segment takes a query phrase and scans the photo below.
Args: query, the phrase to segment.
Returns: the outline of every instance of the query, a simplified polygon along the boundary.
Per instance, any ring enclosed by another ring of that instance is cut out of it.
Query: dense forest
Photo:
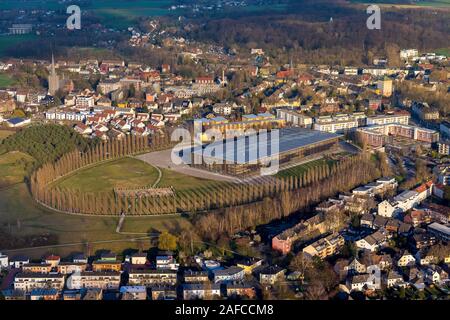
[[[373,180],[380,177],[381,173],[376,162],[373,161],[368,154],[362,154],[342,161],[327,174],[310,179],[303,179],[302,187],[298,188],[288,188],[276,193],[271,197],[266,197],[261,201],[238,206],[234,206],[212,213],[195,216],[195,224],[199,233],[203,238],[215,241],[223,234],[231,235],[238,231],[255,227],[287,216],[297,211],[304,209],[329,197],[335,196],[338,192],[347,191],[355,187]]]
[[[252,16],[243,14],[219,19],[195,20],[191,21],[195,27],[188,35],[199,41],[211,41],[232,48],[247,48],[262,47],[274,58],[282,58],[288,63],[290,56],[298,62],[319,63],[339,63],[359,65],[369,63],[374,55],[386,55],[393,65],[398,63],[398,52],[400,48],[413,47],[423,50],[441,48],[446,44],[450,43],[450,13],[446,11],[383,8],[382,15],[381,30],[369,30],[366,26],[367,14],[365,10],[367,6],[351,6],[339,1],[320,1],[301,0],[289,2],[289,14],[266,13]]]
[[[34,158],[36,167],[48,162],[54,162],[65,154],[76,149],[84,151],[95,145],[98,141],[84,138],[69,127],[50,124],[45,125],[33,126],[24,129],[11,136],[3,140],[0,145],[0,152],[19,151],[29,154]]]

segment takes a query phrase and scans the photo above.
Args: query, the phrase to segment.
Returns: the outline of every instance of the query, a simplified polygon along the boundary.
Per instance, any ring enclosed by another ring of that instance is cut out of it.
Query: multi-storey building
[[[48,273],[52,270],[52,266],[51,264],[43,263],[29,263],[22,266],[22,270],[23,272],[36,273]]]
[[[351,130],[360,126],[360,115],[355,116],[351,115],[340,114],[335,116],[324,116],[315,118],[314,130],[336,133],[336,132],[341,133],[346,131]],[[365,118],[365,115],[362,117]]]
[[[345,242],[343,237],[337,233],[332,234],[319,240],[308,246],[303,249],[303,252],[307,254],[312,257],[317,256],[323,259],[329,256],[333,255],[343,246]]]
[[[70,289],[94,288],[103,289],[118,289],[120,284],[121,276],[121,272],[99,272],[88,271],[84,272],[80,272],[74,273],[70,275],[67,281],[67,287]]]
[[[86,271],[87,264],[85,263],[79,262],[81,263],[69,262],[60,262],[58,266],[57,267],[59,273],[64,274],[71,274],[77,272],[81,272]]]
[[[20,273],[15,276],[14,285],[14,289],[21,290],[25,292],[29,292],[33,289],[46,288],[53,288],[61,291],[64,287],[65,279],[64,275],[55,273],[47,273],[49,274],[41,273]]]
[[[92,267],[93,271],[97,272],[106,271],[120,271],[122,266],[122,265],[121,261],[116,260],[112,261],[106,260],[97,260],[99,261],[95,261],[92,263]]]
[[[211,299],[214,297],[220,297],[221,293],[220,284],[202,283],[189,283],[183,285],[183,300],[209,299]]]
[[[285,120],[286,122],[295,126],[303,127],[307,128],[311,128],[313,122],[312,118],[292,109],[285,109],[281,108],[283,109],[277,109],[277,118]]]
[[[177,271],[171,270],[133,270],[129,272],[129,285],[142,285],[149,286],[157,284],[167,284],[174,285],[177,281]]]
[[[358,134],[363,141],[369,145],[375,147],[379,147],[383,146],[386,142],[388,136],[396,136],[403,137],[414,140],[427,143],[433,143],[439,140],[439,134],[437,131],[420,127],[406,125],[396,124],[387,124],[385,125],[375,125],[367,127],[357,129]]]
[[[381,125],[395,123],[401,124],[408,125],[410,117],[409,113],[405,111],[401,111],[403,112],[397,112],[392,114],[380,115],[375,116],[367,117],[367,125]]]

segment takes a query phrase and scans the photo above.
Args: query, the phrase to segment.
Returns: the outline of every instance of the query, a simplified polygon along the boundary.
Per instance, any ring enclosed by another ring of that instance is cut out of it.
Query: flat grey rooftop
[[[267,158],[277,156],[278,154],[304,147],[317,143],[323,142],[338,138],[342,135],[301,128],[281,128],[283,129],[274,130],[266,135],[256,135],[244,136],[234,139],[232,138],[193,148],[193,154],[200,155],[203,153],[204,157],[230,162],[239,163],[244,163],[253,162]]]

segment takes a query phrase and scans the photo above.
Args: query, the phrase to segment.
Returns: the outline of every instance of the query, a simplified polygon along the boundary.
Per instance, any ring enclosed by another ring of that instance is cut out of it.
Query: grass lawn
[[[115,187],[125,187],[129,188],[136,187],[141,187],[151,185],[156,181],[158,174],[156,169],[142,161],[131,158],[123,158],[78,171],[67,177],[57,182],[57,186],[72,189],[76,189],[88,192],[99,192],[110,191]]]
[[[21,183],[0,191],[0,227],[4,230],[16,235],[33,235],[49,233],[57,235],[60,244],[106,240],[125,240],[141,236],[138,235],[122,235],[115,232],[118,218],[112,217],[102,217],[74,216],[53,212],[45,209],[36,204],[30,196],[25,184]],[[186,219],[179,216],[155,216],[147,217],[126,218],[122,228],[122,232],[133,232],[142,233],[166,230],[173,233],[178,233],[181,229],[192,227]],[[49,249],[38,249],[16,252],[22,254],[26,254],[38,258],[44,254],[52,252],[65,256],[75,251],[83,251],[87,245],[75,245],[77,246],[60,247]],[[124,241],[89,245],[92,255],[96,250],[105,249],[112,250],[118,253],[128,248],[136,248],[137,242]],[[149,240],[143,240],[146,249],[151,245]]]
[[[314,160],[300,165],[283,170],[276,174],[277,177],[302,176],[301,175],[310,168],[312,168],[316,166],[320,166],[326,163],[330,166],[335,162],[334,160],[320,159],[316,160]]]
[[[162,177],[161,182],[157,185],[163,187],[173,186],[176,191],[184,191],[197,189],[202,188],[206,188],[220,185],[225,183],[222,182],[200,178],[182,174],[172,170],[168,169],[161,169],[162,173]]]
[[[440,55],[444,55],[448,57],[450,57],[450,47],[446,48],[443,48],[436,50],[436,53]],[[450,4],[449,5],[450,7]]]
[[[2,187],[21,182],[23,182],[26,174],[26,164],[32,162],[33,158],[26,154],[19,152],[14,152],[16,151],[0,155],[0,173],[1,171],[0,180],[0,187]]]
[[[8,75],[3,73],[0,73],[0,87],[8,87],[13,85],[14,83],[15,85],[15,80],[13,79]]]

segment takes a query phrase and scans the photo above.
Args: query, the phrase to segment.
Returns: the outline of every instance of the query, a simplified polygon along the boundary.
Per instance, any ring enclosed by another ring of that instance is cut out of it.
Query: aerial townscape
[[[368,4],[380,1],[282,0],[164,0],[160,1],[24,0],[20,2],[0,2],[0,300],[450,300],[450,1],[385,1],[381,5],[381,29],[373,30],[366,26]],[[80,28],[69,28],[69,4],[80,7]]]

